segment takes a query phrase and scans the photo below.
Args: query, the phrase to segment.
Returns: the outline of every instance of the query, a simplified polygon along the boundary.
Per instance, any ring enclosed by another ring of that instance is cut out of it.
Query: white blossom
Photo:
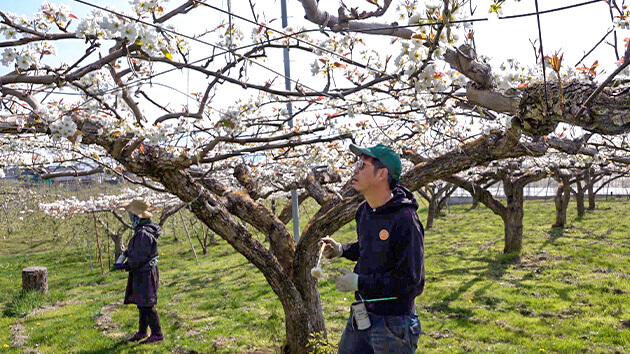
[[[9,66],[11,64],[16,60],[18,56],[16,50],[13,48],[5,48],[2,54],[2,58],[0,61],[1,64],[5,66]]]
[[[22,54],[18,56],[16,60],[18,68],[22,70],[24,70],[29,69],[34,62],[33,58],[30,55],[26,54]]]
[[[314,76],[318,74],[320,72],[319,63],[317,59],[315,59],[313,63],[311,65],[311,74]]]
[[[438,9],[442,4],[442,1],[436,0],[427,0],[425,3],[426,8],[430,10],[434,10]]]
[[[121,29],[120,34],[121,32],[121,37],[127,40],[127,41],[131,43],[135,42],[135,41],[138,36],[138,31],[134,23],[129,22],[124,26]]]

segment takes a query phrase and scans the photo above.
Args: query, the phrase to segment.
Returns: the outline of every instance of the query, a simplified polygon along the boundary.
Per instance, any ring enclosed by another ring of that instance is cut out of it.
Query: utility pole
[[[293,189],[291,192],[292,212],[293,230],[295,241],[298,242],[300,238],[299,206],[297,190]],[[289,51],[286,46],[283,50],[284,65],[285,87],[287,91],[291,91],[290,68],[290,62]],[[281,7],[282,27],[285,28],[288,26],[287,9],[286,0],[281,0]],[[292,104],[289,100],[287,103],[287,109],[289,116],[292,116]],[[293,128],[293,119],[289,119],[289,127]]]

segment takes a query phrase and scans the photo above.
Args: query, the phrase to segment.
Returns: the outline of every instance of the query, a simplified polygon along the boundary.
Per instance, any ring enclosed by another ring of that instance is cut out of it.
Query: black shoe
[[[133,342],[138,341],[146,337],[147,335],[147,333],[136,332],[132,337],[131,337],[125,340],[125,342]]]
[[[151,334],[147,339],[140,342],[140,344],[146,344],[155,342],[162,341],[164,338],[162,334]]]

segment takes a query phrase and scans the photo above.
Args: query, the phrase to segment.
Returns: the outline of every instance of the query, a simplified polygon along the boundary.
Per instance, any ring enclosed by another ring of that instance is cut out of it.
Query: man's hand
[[[343,254],[343,248],[342,244],[329,237],[323,237],[320,242],[321,242],[326,245],[325,246],[323,251],[323,255],[328,259],[339,257]]]
[[[336,277],[336,286],[337,290],[344,292],[354,291],[358,291],[358,274],[346,269],[340,268],[339,270],[343,275]]]

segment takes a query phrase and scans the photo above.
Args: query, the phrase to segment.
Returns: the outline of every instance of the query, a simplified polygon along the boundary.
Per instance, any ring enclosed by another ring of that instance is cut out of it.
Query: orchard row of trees
[[[503,218],[506,226],[506,251],[519,251],[522,234],[522,186],[547,174],[561,178],[572,155],[597,169],[626,161],[630,99],[626,79],[629,53],[622,40],[628,14],[622,1],[608,0],[595,5],[607,7],[610,18],[600,19],[614,40],[608,41],[619,60],[617,70],[600,79],[594,67],[575,70],[562,63],[562,55],[536,52],[536,61],[530,68],[513,61],[500,68],[492,67],[482,53],[476,53],[474,28],[469,21],[475,0],[405,1],[393,8],[390,0],[349,5],[313,0],[300,0],[305,19],[295,28],[280,28],[262,3],[251,0],[236,8],[248,9],[208,24],[220,9],[198,0],[182,0],[177,3],[133,0],[128,11],[92,5],[93,11],[79,19],[68,6],[47,3],[33,16],[21,16],[0,10],[0,45],[2,56],[0,128],[4,165],[66,163],[86,159],[132,182],[174,197],[217,235],[224,239],[261,271],[283,306],[286,320],[286,352],[306,353],[310,334],[326,332],[316,280],[309,273],[317,258],[317,242],[352,220],[361,199],[350,187],[348,142],[371,145],[382,141],[406,156],[402,184],[415,192],[438,179],[471,189],[475,197]],[[319,206],[296,240],[287,227],[285,213],[276,214],[265,200],[284,195],[291,189],[314,198]],[[302,68],[291,80],[268,66],[287,49]],[[501,181],[508,197],[506,207],[483,192],[492,179]],[[67,43],[85,47],[77,52],[56,50]],[[503,0],[495,0],[491,10],[510,5]],[[176,86],[183,76],[189,78],[187,88]],[[251,230],[264,234],[269,243],[262,243]],[[276,87],[283,78],[288,81],[285,89]],[[545,75],[543,61],[551,69]]]
[[[505,228],[504,253],[519,253],[522,247],[524,224],[523,226],[525,189],[528,184],[541,180],[551,178],[557,182],[554,200],[556,212],[553,228],[564,228],[567,221],[566,217],[570,198],[575,197],[578,218],[582,218],[587,210],[595,210],[596,198],[611,182],[628,176],[628,166],[602,166],[592,163],[577,162],[570,158],[563,161],[571,161],[571,166],[560,166],[548,163],[547,156],[543,161],[505,160],[498,163],[492,163],[489,168],[478,169],[473,173],[469,172],[466,176],[454,175],[442,181],[433,182],[421,188],[418,192],[427,202],[428,206],[426,229],[432,228],[434,218],[447,204],[452,193],[459,187],[469,192],[472,197],[472,207],[476,208],[480,202],[502,218]],[[502,187],[505,197],[505,201],[495,195],[498,186]],[[588,199],[588,208],[585,206]],[[494,187],[495,193],[491,193]]]

